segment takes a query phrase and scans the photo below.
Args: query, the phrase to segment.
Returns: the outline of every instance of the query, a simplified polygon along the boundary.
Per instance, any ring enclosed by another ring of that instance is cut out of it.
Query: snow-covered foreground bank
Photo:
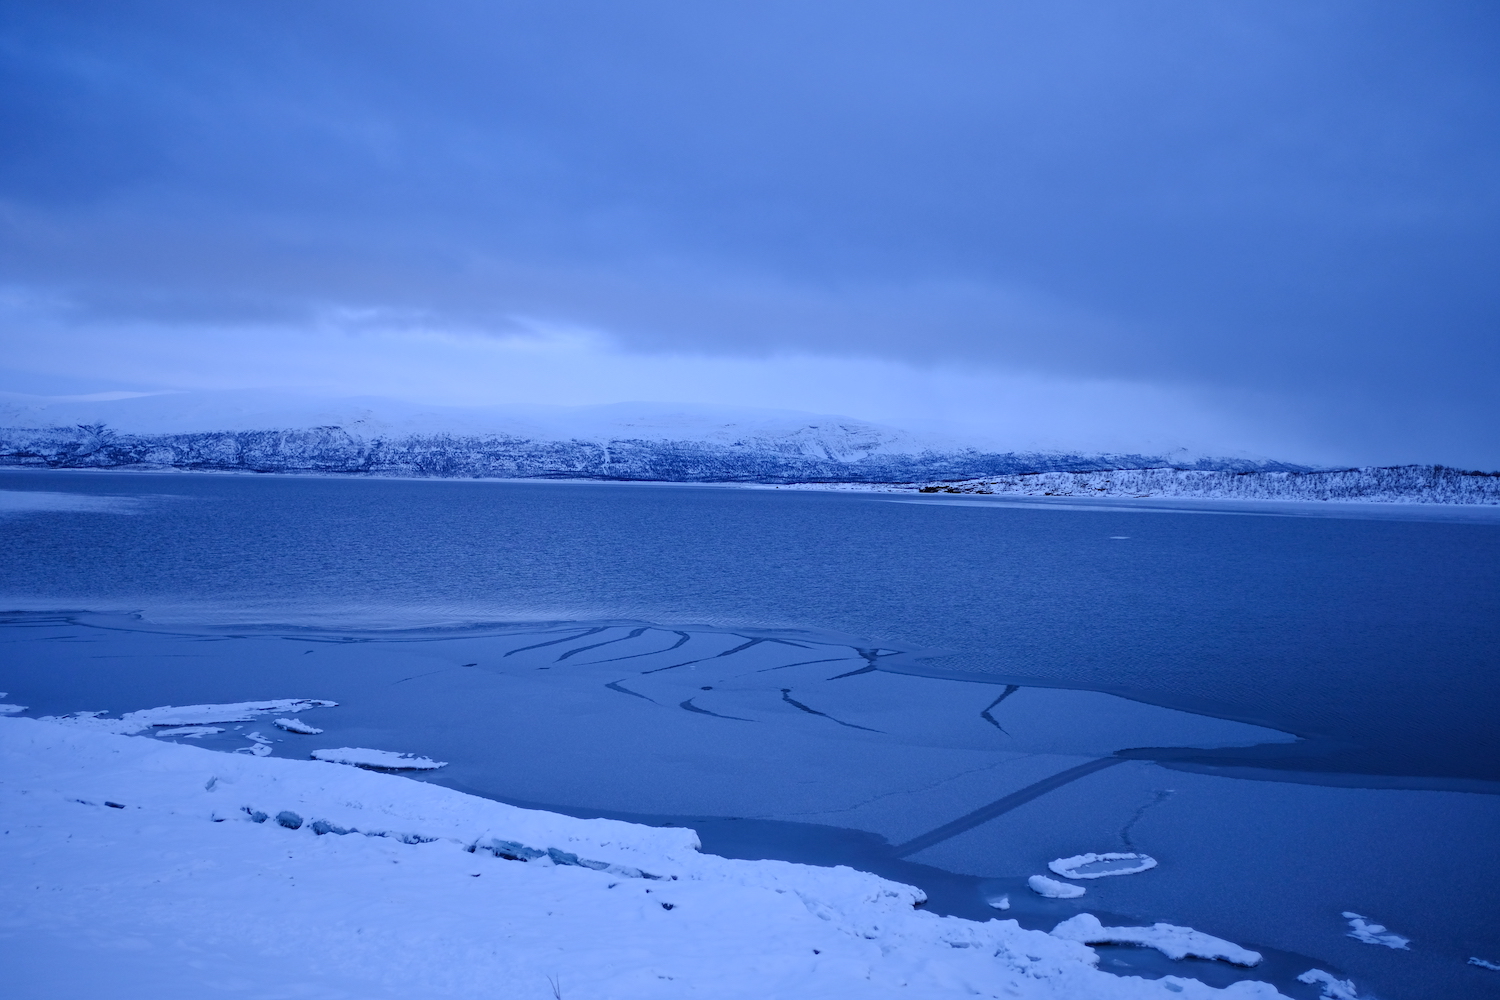
[[[0,954],[12,983],[51,983],[50,995],[142,996],[176,992],[335,997],[799,997],[962,996],[1088,998],[1278,997],[1270,985],[1245,981],[1220,992],[1188,978],[1119,978],[1096,970],[1093,950],[1001,919],[981,923],[922,912],[920,891],[849,869],[731,860],[700,854],[693,832],[525,810],[416,781],[329,763],[230,754],[55,722],[0,718],[0,814],[5,860],[0,872]]]

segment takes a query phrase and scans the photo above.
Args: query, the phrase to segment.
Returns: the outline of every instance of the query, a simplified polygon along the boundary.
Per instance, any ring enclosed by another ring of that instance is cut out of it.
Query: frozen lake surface
[[[0,687],[31,716],[299,698],[338,702],[338,708],[285,708],[319,736],[254,722],[162,716],[188,745],[302,758],[330,746],[387,750],[449,762],[420,780],[565,813],[694,827],[711,853],[853,866],[923,887],[937,911],[988,919],[990,898],[1010,897],[1006,916],[1043,930],[1084,911],[1117,928],[1171,923],[1263,953],[1254,971],[1132,947],[1103,948],[1104,968],[1217,982],[1264,978],[1292,997],[1318,995],[1294,976],[1316,964],[1383,996],[1500,995],[1500,977],[1467,959],[1500,954],[1488,914],[1500,887],[1490,856],[1500,830],[1500,759],[1493,724],[1500,698],[1500,515],[1320,506],[898,502],[871,495],[707,488],[43,473],[0,473],[0,607],[7,608]],[[1087,880],[1084,897],[1046,900],[1026,888],[1053,860],[1089,854],[1143,853],[1160,863],[1135,875]],[[1372,947],[1350,936],[1346,910],[1400,929],[1410,948]]]

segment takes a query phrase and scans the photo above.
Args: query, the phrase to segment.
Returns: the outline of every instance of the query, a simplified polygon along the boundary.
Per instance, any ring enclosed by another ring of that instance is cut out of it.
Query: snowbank
[[[112,976],[114,997],[201,992],[221,968],[242,970],[251,993],[299,982],[337,983],[322,995],[547,998],[556,979],[569,1000],[648,997],[797,998],[981,996],[1091,1000],[1281,996],[1267,984],[1243,982],[1221,991],[1179,976],[1147,981],[1101,973],[1089,948],[999,919],[981,923],[923,913],[921,892],[859,871],[702,856],[693,831],[569,817],[512,807],[421,782],[318,762],[230,754],[52,721],[0,718],[0,801],[10,862],[0,868],[0,923],[30,937],[27,954],[42,964],[107,936],[150,951],[151,990]]]
[[[1261,963],[1261,954],[1189,928],[1159,922],[1150,927],[1105,927],[1093,914],[1081,913],[1059,924],[1051,932],[1053,936],[1086,944],[1129,944],[1151,947],[1175,960],[1191,957],[1224,961],[1247,968]]]
[[[1054,860],[1047,865],[1053,873],[1072,879],[1090,879],[1139,873],[1157,867],[1157,861],[1147,855],[1136,853],[1087,853],[1077,856]]]

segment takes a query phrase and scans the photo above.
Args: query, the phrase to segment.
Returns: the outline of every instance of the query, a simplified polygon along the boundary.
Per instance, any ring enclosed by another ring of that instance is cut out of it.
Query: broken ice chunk
[[[275,725],[282,730],[301,735],[315,735],[323,733],[323,729],[312,726],[298,719],[289,719],[280,718],[273,720]]]
[[[1072,879],[1092,879],[1110,876],[1134,874],[1148,870],[1157,866],[1157,861],[1146,854],[1132,853],[1087,853],[1050,862],[1048,866],[1053,873]]]
[[[1349,923],[1351,928],[1347,936],[1368,944],[1385,946],[1394,949],[1409,950],[1410,939],[1390,931],[1383,925],[1371,922],[1366,917],[1346,910],[1342,915]]]
[[[991,907],[998,910],[1008,910],[1011,906],[1008,894],[997,895],[986,899],[987,904]]]
[[[1495,971],[1500,971],[1500,964],[1495,963],[1478,957],[1469,957],[1467,964]]]
[[[159,737],[178,737],[200,739],[204,736],[225,732],[223,728],[208,726],[188,726],[161,730],[154,733]]]
[[[1080,897],[1086,893],[1084,887],[1060,882],[1040,875],[1035,875],[1028,878],[1028,885],[1034,892],[1045,897],[1063,899]]]
[[[438,762],[425,757],[380,750],[347,747],[343,748],[315,750],[310,754],[313,759],[377,770],[432,770],[446,766],[446,762]]]
[[[1092,914],[1082,913],[1060,923],[1050,932],[1053,936],[1089,945],[1100,944],[1131,944],[1154,948],[1171,959],[1178,960],[1189,957],[1224,961],[1249,968],[1262,962],[1261,954],[1190,928],[1161,923],[1148,927],[1106,927]]]
[[[1297,981],[1307,984],[1321,986],[1321,996],[1327,1000],[1361,1000],[1352,980],[1340,980],[1323,970],[1311,969],[1296,977]]]

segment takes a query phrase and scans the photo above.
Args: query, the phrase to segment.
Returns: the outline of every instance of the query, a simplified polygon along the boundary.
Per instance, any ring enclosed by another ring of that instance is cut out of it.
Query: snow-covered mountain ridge
[[[320,401],[261,393],[181,393],[104,400],[0,396],[0,467],[166,469],[460,478],[572,478],[643,481],[780,483],[913,483],[1041,472],[1163,467],[1246,470],[1290,470],[1304,467],[1281,462],[1141,454],[1103,454],[1038,448],[1002,451],[919,437],[902,430],[849,418],[778,411],[639,404],[548,409],[421,407],[384,400]]]
[[[923,493],[985,494],[1073,497],[1166,497],[1251,500],[1345,501],[1500,505],[1500,474],[1457,470],[1437,465],[1409,465],[1390,467],[1245,472],[1171,468],[1122,469],[1103,472],[1045,472],[962,481],[936,482],[913,487]]]

